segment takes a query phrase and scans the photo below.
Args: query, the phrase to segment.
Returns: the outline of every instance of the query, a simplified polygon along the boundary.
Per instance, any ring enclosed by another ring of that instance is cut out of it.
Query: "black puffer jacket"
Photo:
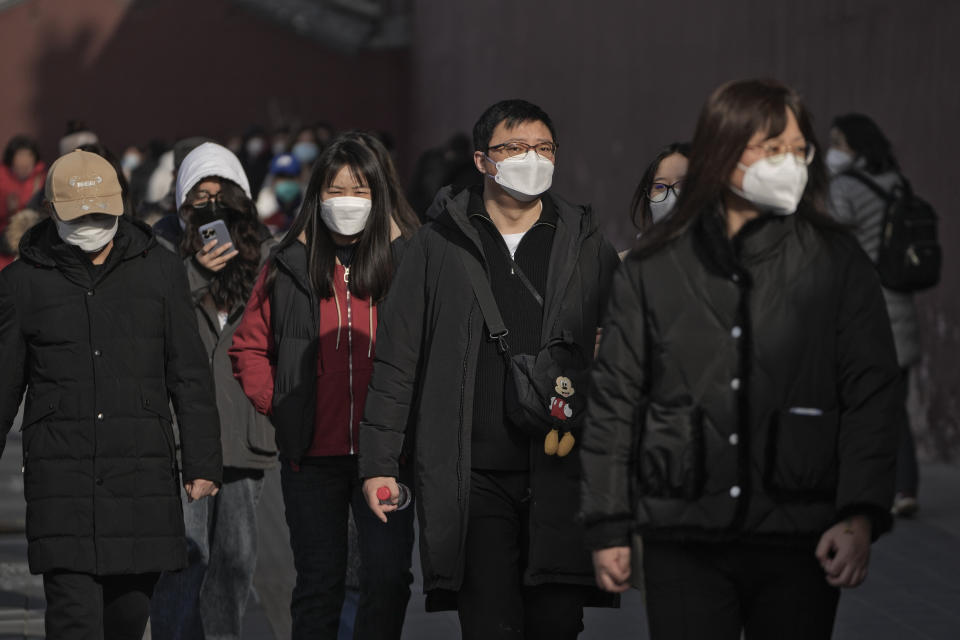
[[[408,422],[416,429],[415,461],[417,502],[425,590],[457,591],[462,581],[470,486],[472,418],[478,353],[481,342],[487,338],[483,318],[463,265],[463,248],[485,265],[481,239],[465,213],[470,195],[468,189],[455,194],[449,188],[441,192],[435,205],[439,214],[412,238],[380,313],[375,364],[360,435],[360,477],[395,476]],[[569,330],[585,353],[592,354],[599,320],[617,258],[614,248],[604,239],[589,208],[574,206],[551,194],[558,216],[550,258],[541,335],[544,341]],[[580,477],[576,457],[546,457],[541,439],[531,443],[531,510],[529,558],[525,579],[526,584],[557,583],[594,584],[592,566],[584,547],[581,528],[574,521]]]
[[[9,431],[25,388],[27,392],[23,426],[23,441],[29,565],[34,574],[59,569],[101,575],[152,572],[177,569],[186,565],[186,547],[169,402],[172,398],[181,427],[183,482],[195,479],[222,480],[219,426],[206,354],[201,343],[183,267],[178,257],[160,248],[146,226],[121,219],[113,250],[95,276],[85,255],[60,241],[52,219],[33,227],[21,242],[21,258],[0,275],[0,429]]]
[[[852,238],[843,232],[818,228],[799,216],[766,217],[748,223],[731,243],[720,213],[705,214],[681,237],[645,260],[631,254],[615,277],[599,357],[596,363],[581,456],[584,472],[582,505],[593,549],[626,544],[631,527],[645,536],[715,540],[735,538],[809,543],[836,521],[855,512],[871,516],[876,536],[889,528],[896,452],[899,372],[882,295],[874,268]]]

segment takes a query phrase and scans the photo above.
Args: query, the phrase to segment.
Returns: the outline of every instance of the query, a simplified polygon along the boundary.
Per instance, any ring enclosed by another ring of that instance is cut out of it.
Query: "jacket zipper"
[[[354,412],[355,399],[354,394],[352,339],[352,312],[351,299],[349,287],[349,278],[350,268],[345,266],[344,277],[344,281],[346,285],[347,330],[348,361],[349,383],[350,409],[350,415],[348,425],[349,431],[350,455],[354,455],[355,451],[353,434]]]

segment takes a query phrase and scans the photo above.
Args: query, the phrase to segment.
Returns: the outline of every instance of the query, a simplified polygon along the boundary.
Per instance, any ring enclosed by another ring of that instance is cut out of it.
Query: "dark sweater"
[[[473,410],[472,451],[472,467],[476,469],[522,471],[529,469],[530,439],[507,421],[504,408],[505,363],[494,341],[484,340],[479,349]],[[512,354],[536,354],[540,347],[543,309],[517,275],[512,272],[505,241],[485,210],[479,191],[475,189],[471,194],[468,210],[471,222],[479,231],[493,293],[503,320],[509,332],[507,339]],[[557,215],[549,196],[544,196],[541,217],[524,235],[514,255],[514,260],[542,297],[545,291]]]

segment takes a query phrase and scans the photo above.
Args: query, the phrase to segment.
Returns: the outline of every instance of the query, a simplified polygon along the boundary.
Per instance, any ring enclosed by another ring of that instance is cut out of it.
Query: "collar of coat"
[[[33,227],[24,234],[20,244],[20,253],[21,259],[36,266],[49,268],[60,267],[85,266],[81,260],[86,258],[76,248],[66,244],[59,236],[53,218],[47,218]],[[124,260],[143,255],[158,246],[150,227],[140,221],[121,215],[109,261]]]
[[[796,215],[783,216],[771,214],[765,214],[747,222],[733,238],[728,238],[725,214],[721,206],[700,216],[693,226],[694,247],[700,259],[708,269],[719,275],[727,277],[734,274],[744,278],[748,277],[747,267],[763,262],[777,254],[782,244],[796,229]]]
[[[586,239],[601,231],[589,205],[574,205],[552,192],[543,197],[549,197],[553,203],[556,215],[556,228],[551,249],[547,283],[544,298],[544,312],[541,336],[552,336],[555,321],[559,316],[563,298],[571,278],[580,259],[580,252]],[[456,189],[450,185],[440,190],[426,213],[428,224],[436,224],[455,231],[454,235],[467,240],[465,247],[487,269],[486,260],[478,230],[469,221],[471,188]]]

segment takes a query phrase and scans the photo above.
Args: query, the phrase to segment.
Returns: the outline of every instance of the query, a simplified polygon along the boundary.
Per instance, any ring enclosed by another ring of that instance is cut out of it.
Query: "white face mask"
[[[803,195],[808,179],[807,165],[792,153],[788,153],[780,162],[771,162],[769,158],[763,158],[748,167],[739,162],[737,167],[744,171],[743,188],[739,189],[731,184],[730,190],[762,209],[781,215],[789,215],[795,212]]]
[[[531,202],[551,187],[554,168],[553,162],[530,149],[524,154],[515,156],[496,162],[487,155],[487,159],[494,163],[498,172],[496,176],[491,176],[511,197],[522,202]]]
[[[671,189],[663,200],[659,202],[655,202],[651,201],[649,204],[651,212],[652,220],[655,224],[666,218],[675,205],[677,200],[675,192]]]
[[[364,230],[372,208],[372,200],[358,197],[341,196],[328,199],[321,202],[321,218],[330,231],[345,236],[355,236]]]
[[[83,216],[75,220],[65,222],[54,216],[58,234],[65,243],[76,246],[85,252],[92,253],[104,248],[115,237],[120,217],[112,216]]]
[[[853,156],[848,152],[833,148],[829,148],[824,159],[826,165],[829,171],[834,174],[842,173],[852,165],[854,160]]]

